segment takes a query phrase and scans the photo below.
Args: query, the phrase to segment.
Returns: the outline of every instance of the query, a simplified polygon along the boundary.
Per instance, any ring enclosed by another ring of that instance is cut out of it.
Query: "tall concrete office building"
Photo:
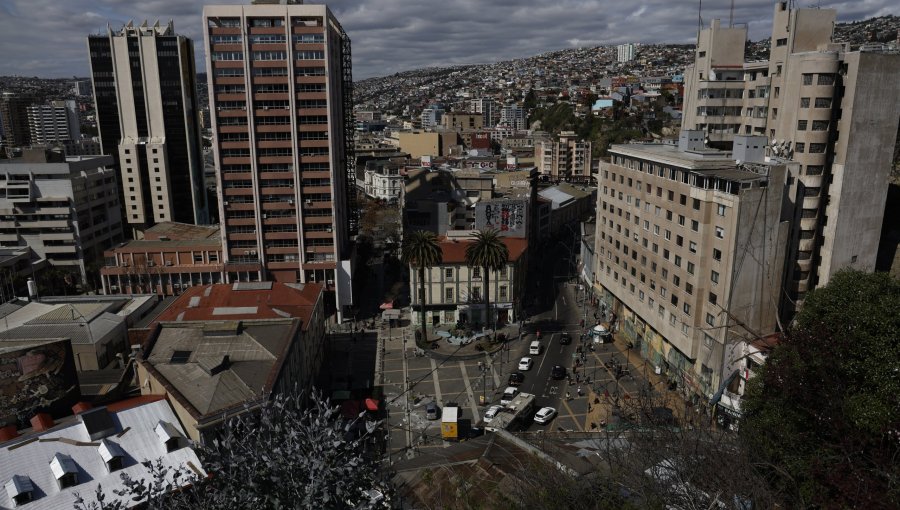
[[[795,214],[787,259],[783,313],[789,316],[810,290],[826,284],[834,273],[843,268],[874,270],[886,200],[888,180],[900,115],[900,55],[868,51],[850,51],[849,45],[831,43],[836,13],[833,9],[790,9],[787,2],[775,3],[772,39],[769,61],[744,62],[745,27],[722,27],[717,19],[699,33],[695,63],[686,70],[683,128],[704,130],[709,145],[728,148],[738,134],[765,135],[768,140],[770,157],[790,160],[800,164],[798,173],[790,175],[789,197]]]
[[[204,182],[200,134],[198,123],[193,43],[190,39],[176,34],[172,22],[162,27],[158,22],[151,27],[145,22],[137,26],[130,22],[118,32],[109,28],[107,34],[89,36],[88,41],[98,128],[104,154],[113,155],[120,172],[125,219],[139,238],[141,231],[158,222],[167,221],[200,224],[209,222]]]
[[[631,43],[623,44],[617,46],[617,58],[618,62],[623,63],[629,62],[634,59],[635,53],[635,45]]]
[[[63,101],[52,101],[48,104],[27,106],[27,113],[31,143],[35,145],[46,145],[56,143],[62,144],[80,139],[80,121],[76,103],[73,99]]]
[[[274,280],[284,282],[323,282],[334,295],[339,320],[352,302],[350,237],[357,229],[354,181],[352,86],[350,39],[325,5],[308,5],[288,0],[258,0],[249,5],[204,6],[204,42],[207,53],[211,121],[213,130],[224,257],[229,281]]]

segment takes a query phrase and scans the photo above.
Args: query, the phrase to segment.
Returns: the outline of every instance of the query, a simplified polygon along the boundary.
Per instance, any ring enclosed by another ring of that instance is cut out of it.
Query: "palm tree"
[[[401,260],[411,268],[416,268],[418,272],[420,302],[421,312],[421,338],[423,342],[427,342],[425,305],[425,269],[438,265],[442,262],[442,252],[437,240],[437,236],[433,232],[425,231],[412,231],[405,236],[402,247]]]
[[[484,272],[484,279],[486,322],[492,326],[496,339],[496,318],[490,309],[489,287],[490,289],[489,275],[490,271],[497,271],[506,266],[509,258],[509,250],[498,234],[497,230],[485,229],[475,233],[475,241],[466,250],[465,256],[467,264],[471,267],[482,267]]]

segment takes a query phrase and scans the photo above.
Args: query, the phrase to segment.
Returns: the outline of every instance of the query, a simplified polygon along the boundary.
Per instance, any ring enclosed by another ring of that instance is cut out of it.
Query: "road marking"
[[[494,389],[499,388],[501,383],[499,374],[495,371],[494,364],[488,354],[489,353],[485,353],[485,365],[490,367],[494,383]]]
[[[465,387],[469,397],[469,402],[473,417],[472,419],[472,423],[478,423],[480,420],[480,416],[477,407],[474,393],[468,377],[465,364],[463,361],[459,361],[459,366],[463,376]]]
[[[572,421],[574,421],[577,427],[583,432],[584,432],[584,428],[575,417],[576,415],[569,406],[567,401],[564,400],[561,402],[568,412],[568,416],[572,417]]]
[[[437,365],[433,358],[429,358],[430,364],[432,368],[432,374],[434,386],[435,399],[442,408],[443,406],[442,396],[437,371]]]

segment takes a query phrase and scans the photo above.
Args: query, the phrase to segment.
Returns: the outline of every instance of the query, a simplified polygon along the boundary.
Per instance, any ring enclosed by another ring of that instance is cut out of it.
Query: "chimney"
[[[30,422],[34,431],[39,432],[47,430],[54,425],[54,421],[51,416],[47,413],[37,413],[31,418]]]
[[[92,404],[88,402],[83,401],[79,401],[74,405],[72,407],[73,414],[78,415],[92,408]]]
[[[11,424],[0,428],[0,443],[5,442],[18,437],[18,432],[15,424]]]

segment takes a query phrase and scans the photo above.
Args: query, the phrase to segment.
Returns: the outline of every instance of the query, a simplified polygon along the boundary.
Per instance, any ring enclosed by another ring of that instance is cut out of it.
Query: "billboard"
[[[512,237],[527,237],[527,200],[521,199],[511,199],[509,200],[495,200],[477,203],[475,207],[475,223],[476,229],[493,229],[498,230],[500,235]]]

